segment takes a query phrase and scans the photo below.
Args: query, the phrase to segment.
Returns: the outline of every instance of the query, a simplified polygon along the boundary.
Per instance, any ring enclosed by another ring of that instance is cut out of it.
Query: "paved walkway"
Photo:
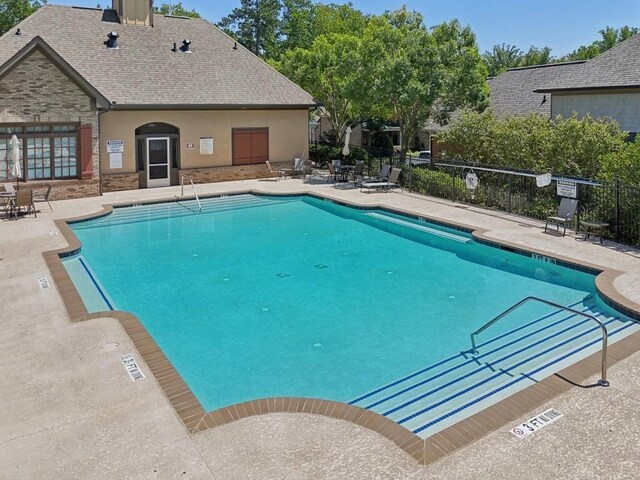
[[[191,436],[186,431],[152,376],[132,384],[122,367],[119,355],[136,351],[116,320],[105,318],[71,324],[56,288],[40,289],[37,279],[48,274],[41,252],[65,246],[52,220],[96,212],[104,204],[172,197],[180,193],[178,186],[159,189],[111,193],[98,198],[53,202],[53,213],[45,205],[37,217],[0,221],[0,479],[246,479],[480,479],[578,479],[589,478],[612,479],[637,478],[640,467],[640,418],[637,413],[640,399],[640,353],[621,361],[610,369],[611,388],[574,389],[528,415],[522,421],[553,405],[565,415],[559,420],[523,440],[513,437],[506,427],[428,467],[422,467],[390,441],[366,429],[339,420],[306,414],[272,414],[248,418]],[[640,255],[636,251],[607,242],[604,246],[572,237],[545,235],[537,222],[439,200],[400,193],[362,193],[346,185],[334,186],[319,179],[278,181],[247,181],[196,186],[201,194],[251,189],[267,192],[316,192],[352,202],[387,205],[488,229],[488,235],[628,272],[616,280],[616,288],[630,299],[640,302]]]

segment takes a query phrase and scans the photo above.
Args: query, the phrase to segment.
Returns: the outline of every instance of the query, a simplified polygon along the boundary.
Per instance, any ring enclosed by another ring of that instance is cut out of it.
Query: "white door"
[[[166,137],[160,138],[147,138],[147,187],[153,187],[170,186],[170,139]]]

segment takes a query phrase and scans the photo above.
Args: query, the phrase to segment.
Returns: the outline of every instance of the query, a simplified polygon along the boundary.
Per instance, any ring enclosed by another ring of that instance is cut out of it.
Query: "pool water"
[[[310,197],[268,197],[245,195],[203,200],[201,213],[191,201],[117,209],[109,216],[70,225],[82,244],[82,259],[114,308],[131,312],[139,318],[207,411],[251,399],[278,396],[310,397],[349,402],[374,389],[470,348],[469,334],[525,296],[534,295],[564,305],[580,308],[596,298],[593,275],[474,242],[468,233],[377,210],[358,210]],[[529,305],[483,334],[485,338],[497,336],[550,311],[549,307]]]

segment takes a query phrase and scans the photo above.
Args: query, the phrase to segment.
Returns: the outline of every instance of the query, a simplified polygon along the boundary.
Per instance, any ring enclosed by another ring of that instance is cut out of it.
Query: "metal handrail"
[[[494,324],[506,316],[526,303],[533,301],[539,302],[589,319],[595,321],[600,327],[602,334],[602,349],[601,372],[601,379],[596,383],[601,386],[607,387],[611,384],[607,380],[607,357],[608,333],[604,324],[594,316],[576,310],[547,300],[533,296],[529,296],[515,304],[494,318],[482,327],[471,334],[472,354],[478,354],[475,337]]]
[[[199,211],[203,210],[202,209],[201,203],[194,184],[192,178],[189,178],[189,181],[192,187],[192,188],[194,195],[199,207]],[[181,177],[181,195],[183,198],[184,194],[184,181],[185,177],[183,174]]]

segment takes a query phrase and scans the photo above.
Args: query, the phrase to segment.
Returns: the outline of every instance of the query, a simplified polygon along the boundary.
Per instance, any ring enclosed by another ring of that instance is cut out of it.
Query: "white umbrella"
[[[16,178],[16,185],[18,186],[19,179],[22,175],[19,148],[19,141],[15,133],[10,140],[11,155],[12,161],[10,173]]]
[[[342,153],[345,157],[349,155],[350,151],[349,146],[351,131],[352,131],[351,127],[347,127],[345,137],[345,141],[344,146],[342,150]]]

